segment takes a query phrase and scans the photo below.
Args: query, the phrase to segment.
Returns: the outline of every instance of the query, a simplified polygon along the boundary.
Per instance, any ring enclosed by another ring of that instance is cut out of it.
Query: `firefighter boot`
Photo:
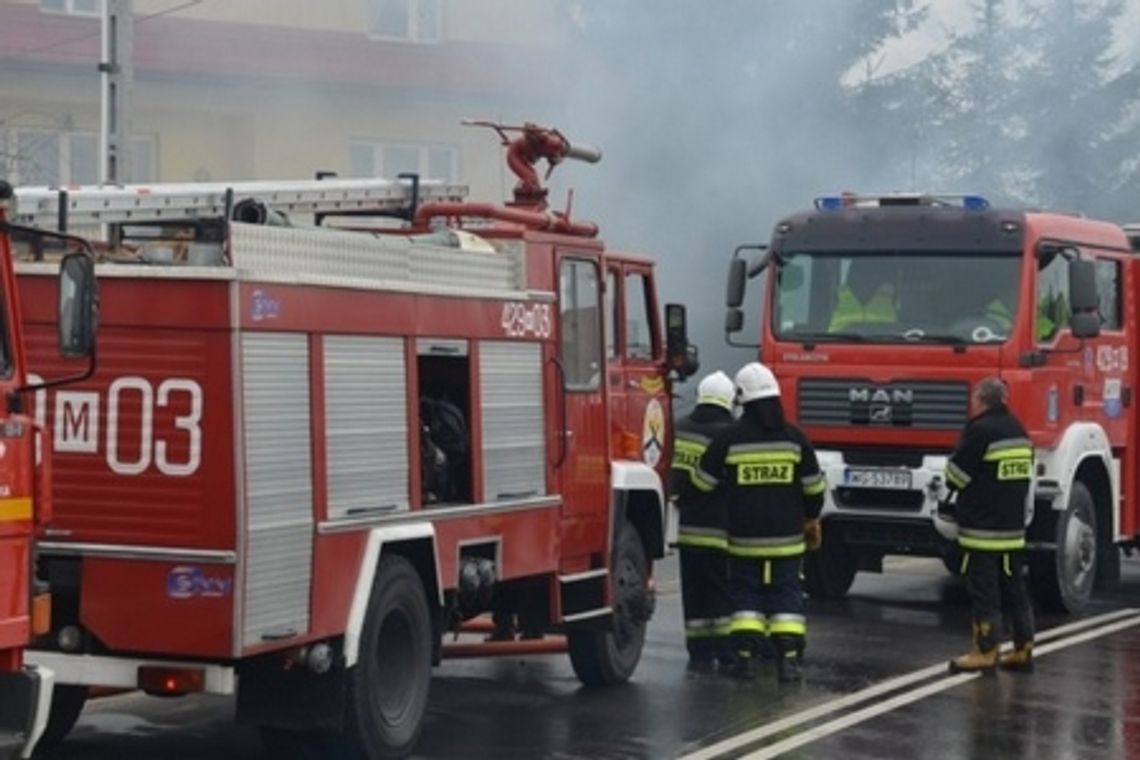
[[[1010,652],[1000,657],[999,666],[1004,670],[1020,672],[1033,672],[1034,666],[1032,651],[1033,651],[1033,641],[1017,646]]]
[[[782,636],[776,638],[777,676],[778,682],[790,684],[802,682],[803,677],[801,668],[802,654],[802,646],[792,638]]]
[[[952,660],[949,665],[950,673],[973,672],[993,673],[996,669],[998,657],[998,649],[993,639],[992,624],[987,621],[973,624],[973,645],[968,653]]]
[[[727,669],[722,671],[734,678],[750,681],[755,679],[755,667],[751,653],[751,651],[745,650],[737,652],[735,657]]]

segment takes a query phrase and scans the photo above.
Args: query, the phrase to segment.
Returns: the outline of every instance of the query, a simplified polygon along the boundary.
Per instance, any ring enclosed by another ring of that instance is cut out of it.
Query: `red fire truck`
[[[1029,430],[1037,456],[1027,520],[1033,590],[1048,607],[1078,612],[1095,588],[1114,584],[1120,573],[1120,549],[1134,547],[1138,533],[1136,373],[1138,272],[1126,232],[1117,225],[1072,215],[996,209],[980,196],[846,195],[816,199],[814,209],[779,220],[768,246],[741,246],[730,266],[727,327],[730,342],[739,343],[746,280],[766,270],[760,333],[760,357],[780,377],[788,410],[816,443],[829,484],[824,510],[824,546],[806,565],[809,591],[822,596],[844,595],[859,569],[880,570],[884,554],[940,555],[956,573],[957,548],[936,530],[935,511],[947,457],[967,418],[971,385],[988,375],[1000,375],[1011,388],[1012,408]]]
[[[463,187],[405,179],[345,180],[17,191],[17,219],[43,226],[108,225],[110,241],[101,253],[101,357],[93,379],[70,389],[37,394],[33,414],[54,432],[55,509],[39,554],[53,589],[53,627],[29,656],[57,673],[57,692],[46,740],[61,740],[77,718],[91,687],[141,689],[153,694],[236,693],[238,721],[258,725],[275,754],[383,758],[407,754],[419,734],[432,665],[445,656],[567,650],[578,677],[589,686],[623,682],[637,666],[653,604],[651,559],[662,557],[676,528],[661,483],[667,459],[671,378],[696,371],[680,305],[659,309],[651,259],[606,249],[594,225],[548,209],[535,162],[600,158],[595,150],[573,146],[558,131],[529,125],[497,128],[520,183],[506,206],[465,201]],[[45,335],[49,318],[44,264],[18,264],[25,319],[33,336]],[[442,640],[493,613],[488,640],[453,648]],[[41,348],[31,358],[40,373],[56,371],[56,362]]]
[[[0,390],[6,403],[0,418],[0,759],[28,757],[46,726],[53,685],[52,671],[24,664],[24,650],[34,636],[45,633],[50,625],[50,593],[34,573],[34,534],[50,516],[51,492],[51,454],[44,451],[51,437],[25,413],[24,394],[88,377],[94,365],[95,289],[93,258],[83,241],[67,236],[19,228],[8,223],[12,186],[0,181]],[[42,293],[46,329],[38,335],[43,344],[26,348],[11,249],[11,240],[18,239],[43,252],[46,247],[63,254],[55,275]],[[69,359],[88,358],[87,370],[59,376],[51,381],[29,384],[26,352],[37,350],[50,355],[56,351],[49,331],[56,330],[60,355]],[[50,312],[57,305],[56,316]]]

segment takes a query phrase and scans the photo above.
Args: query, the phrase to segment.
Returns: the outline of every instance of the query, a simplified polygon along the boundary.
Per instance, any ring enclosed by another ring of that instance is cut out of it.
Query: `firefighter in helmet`
[[[684,624],[690,667],[706,668],[718,661],[724,667],[732,660],[732,649],[729,643],[729,628],[733,608],[728,586],[727,555],[727,538],[723,497],[719,490],[706,491],[695,477],[701,458],[716,434],[732,423],[735,389],[732,380],[720,370],[706,376],[698,386],[697,406],[689,416],[676,423],[671,474],[671,492],[678,506],[680,517],[678,540],[680,557]]]
[[[734,608],[730,629],[736,657],[731,674],[743,678],[754,678],[755,656],[767,646],[769,637],[777,655],[779,681],[800,681],[806,629],[800,571],[804,550],[818,548],[821,538],[819,519],[825,484],[813,447],[801,430],[785,421],[778,384],[771,370],[759,363],[749,363],[740,370],[735,379],[742,416],[716,437],[703,457],[696,476],[706,491],[722,487],[727,508],[730,587]]]
[[[950,662],[952,672],[991,671],[998,665],[1010,670],[1032,670],[1034,624],[1023,575],[1026,507],[1033,470],[1033,448],[1025,430],[1007,406],[1008,392],[1002,380],[992,377],[979,382],[973,393],[975,416],[970,419],[946,466],[946,483],[956,495],[955,505],[943,504],[939,511],[956,516],[958,541],[963,554],[962,565],[972,606],[973,646],[968,653]],[[999,659],[998,645],[1003,614],[1012,628],[1014,650]]]

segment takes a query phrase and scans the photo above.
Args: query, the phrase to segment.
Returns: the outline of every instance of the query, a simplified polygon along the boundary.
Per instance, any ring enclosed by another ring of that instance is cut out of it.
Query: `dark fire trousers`
[[[1028,598],[1023,572],[1024,550],[1003,552],[970,550],[963,554],[963,572],[966,578],[967,591],[971,601],[978,646],[981,651],[988,652],[1000,643],[1001,623],[1003,616],[1010,628],[1015,646],[1022,646],[1033,641],[1034,627],[1032,608]]]
[[[683,546],[679,549],[680,559],[683,613],[685,624],[686,645],[691,659],[707,661],[715,658],[724,661],[731,659],[730,628],[734,606],[729,592],[728,559],[723,549]]]
[[[799,656],[803,652],[806,629],[803,592],[800,577],[802,557],[759,558],[733,556],[729,564],[730,586],[734,607],[732,626],[732,641],[737,655],[741,657],[759,656],[769,648],[769,637],[781,656]]]

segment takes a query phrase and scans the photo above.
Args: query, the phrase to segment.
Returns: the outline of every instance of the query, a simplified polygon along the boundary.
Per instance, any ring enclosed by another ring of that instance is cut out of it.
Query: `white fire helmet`
[[[735,389],[733,382],[724,372],[718,370],[708,375],[702,379],[698,386],[697,404],[712,404],[721,407],[732,412],[734,403]]]
[[[743,366],[736,376],[735,381],[738,392],[738,401],[743,404],[759,399],[780,397],[780,388],[774,374],[765,366],[758,362],[753,362]]]

